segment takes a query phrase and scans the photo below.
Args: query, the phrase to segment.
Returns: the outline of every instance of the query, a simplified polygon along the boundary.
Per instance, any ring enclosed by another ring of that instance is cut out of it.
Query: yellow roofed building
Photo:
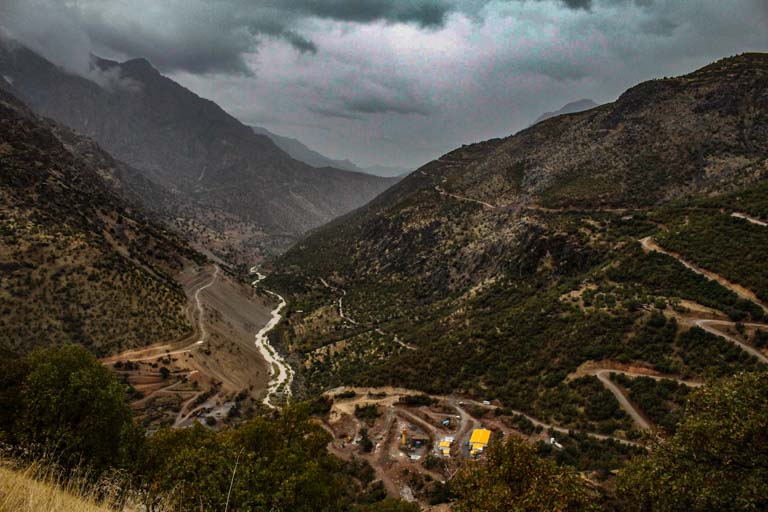
[[[472,456],[482,453],[489,443],[492,432],[487,429],[482,428],[473,430],[469,443],[470,453]]]
[[[450,456],[450,451],[453,439],[454,438],[445,438],[439,442],[438,446],[438,450],[441,455],[448,457]]]

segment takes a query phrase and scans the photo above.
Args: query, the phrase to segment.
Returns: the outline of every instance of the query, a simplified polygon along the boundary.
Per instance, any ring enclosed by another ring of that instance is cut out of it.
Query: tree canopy
[[[553,462],[538,457],[534,447],[517,438],[511,438],[504,441],[492,444],[488,449],[485,460],[470,462],[464,465],[452,482],[451,489],[457,495],[456,508],[457,512],[530,512],[543,510],[558,512],[598,510],[588,489],[576,473],[567,468],[559,467]]]
[[[130,408],[125,401],[125,391],[112,372],[101,364],[88,350],[78,345],[66,345],[31,352],[23,361],[9,362],[2,366],[12,370],[5,376],[6,394],[4,401],[13,417],[5,419],[2,424],[6,436],[38,453],[47,455],[65,468],[83,464],[98,472],[109,467],[127,467],[133,463],[143,441],[143,433],[135,426]]]
[[[699,511],[722,510],[766,510],[768,506],[768,371],[756,373],[742,373],[704,387],[691,394],[685,414],[673,437],[660,441],[649,456],[635,459],[620,475],[617,489],[626,511]]]

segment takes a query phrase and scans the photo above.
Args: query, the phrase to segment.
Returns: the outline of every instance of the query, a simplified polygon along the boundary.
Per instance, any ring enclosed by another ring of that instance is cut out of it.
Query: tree
[[[640,511],[768,510],[768,387],[768,371],[756,373],[743,373],[704,387],[691,394],[685,414],[674,436],[666,440],[661,440],[648,457],[636,459],[620,474],[617,489],[625,511]]]
[[[9,443],[15,443],[15,425],[21,413],[21,392],[24,379],[29,371],[28,367],[23,359],[11,359],[0,361],[0,412],[0,442]]]
[[[26,357],[27,373],[23,380],[20,396],[20,416],[15,428],[17,438],[25,445],[42,449],[64,467],[85,464],[97,472],[110,467],[128,467],[135,461],[142,446],[143,434],[134,424],[131,411],[125,400],[124,389],[112,372],[99,363],[85,348],[77,345],[66,345],[35,351]]]
[[[468,462],[459,472],[451,484],[451,489],[457,497],[456,510],[460,512],[516,512],[545,510],[558,512],[596,510],[591,494],[575,472],[538,457],[533,447],[519,438],[512,438],[492,444],[487,451],[485,460]]]
[[[344,476],[342,462],[327,452],[329,436],[322,428],[309,421],[309,405],[303,404],[286,408],[275,418],[254,418],[235,429],[213,432],[198,425],[188,429],[160,431],[149,439],[144,475],[147,504],[155,503],[160,495],[179,502],[179,510],[222,510],[229,496],[229,510],[247,510],[267,512],[271,510],[304,512],[345,510],[346,491],[352,484],[351,477]]]

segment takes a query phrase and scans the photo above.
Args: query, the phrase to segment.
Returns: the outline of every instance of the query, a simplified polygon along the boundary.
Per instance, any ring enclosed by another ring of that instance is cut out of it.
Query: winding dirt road
[[[456,200],[478,204],[487,209],[493,210],[500,207],[487,202],[448,192],[441,186],[447,182],[448,178],[444,177],[440,184],[434,186],[435,191],[442,196],[452,198]],[[459,160],[437,159],[438,162],[445,164],[449,167],[456,167],[464,162]],[[430,177],[427,173],[422,170],[419,172],[426,177]]]
[[[711,334],[724,338],[740,347],[742,349],[755,357],[764,364],[768,364],[768,358],[763,353],[751,346],[721,331],[714,328],[713,326],[721,326],[734,327],[735,323],[730,321],[709,319],[697,319],[694,324]],[[744,327],[752,327],[768,329],[768,325],[752,323],[744,323]]]
[[[208,334],[204,321],[203,323],[204,309],[200,297],[201,292],[210,287],[215,283],[220,272],[220,268],[218,265],[214,265],[214,272],[210,281],[206,284],[200,287],[195,291],[194,296],[197,312],[197,316],[198,320],[197,324],[200,337],[196,344],[201,345],[206,341]]]
[[[650,429],[652,426],[631,402],[620,387],[610,379],[610,373],[620,373],[630,377],[649,377],[657,380],[668,379],[692,387],[701,386],[700,382],[683,380],[675,377],[667,376],[656,376],[618,370],[610,368],[596,368],[591,371],[600,381],[615,397],[622,408],[641,429]],[[645,251],[655,251],[673,257],[688,269],[709,279],[717,282],[735,293],[740,297],[755,303],[762,307],[764,311],[768,312],[766,305],[759,300],[754,293],[741,286],[731,282],[719,275],[699,267],[685,260],[681,255],[665,249],[660,246],[650,236],[639,240]],[[762,352],[716,328],[716,326],[727,327],[734,327],[735,323],[730,321],[707,318],[695,318],[692,323],[711,334],[725,339],[755,357],[764,364],[768,364],[768,358]],[[768,325],[749,323],[745,327],[768,328]],[[747,216],[732,214],[735,216],[752,221]]]
[[[651,236],[639,240],[644,250],[658,252],[670,256],[678,261],[690,270],[720,284],[734,292],[740,297],[756,304],[762,308],[768,314],[768,305],[759,299],[755,293],[715,273],[702,268],[684,259],[681,255],[663,248],[656,243]]]

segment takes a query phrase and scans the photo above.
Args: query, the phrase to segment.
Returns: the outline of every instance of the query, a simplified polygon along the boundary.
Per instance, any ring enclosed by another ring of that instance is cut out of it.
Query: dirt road
[[[760,220],[743,213],[736,212],[731,214],[732,217],[743,219],[751,223],[764,227],[768,227],[768,223]]]
[[[643,249],[647,251],[653,251],[665,254],[677,260],[687,268],[692,271],[720,284],[734,292],[740,297],[756,304],[762,308],[768,314],[768,305],[759,299],[755,293],[738,284],[734,283],[715,273],[702,268],[686,260],[680,255],[671,251],[667,250],[660,246],[649,236],[640,240]]]
[[[722,331],[716,329],[712,326],[725,326],[734,327],[736,323],[724,320],[702,319],[696,319],[695,325],[712,334],[723,338],[737,345],[743,350],[754,356],[763,363],[768,364],[768,358],[763,353],[751,346],[729,335]],[[744,327],[755,327],[768,330],[768,325],[763,324],[745,323]]]

